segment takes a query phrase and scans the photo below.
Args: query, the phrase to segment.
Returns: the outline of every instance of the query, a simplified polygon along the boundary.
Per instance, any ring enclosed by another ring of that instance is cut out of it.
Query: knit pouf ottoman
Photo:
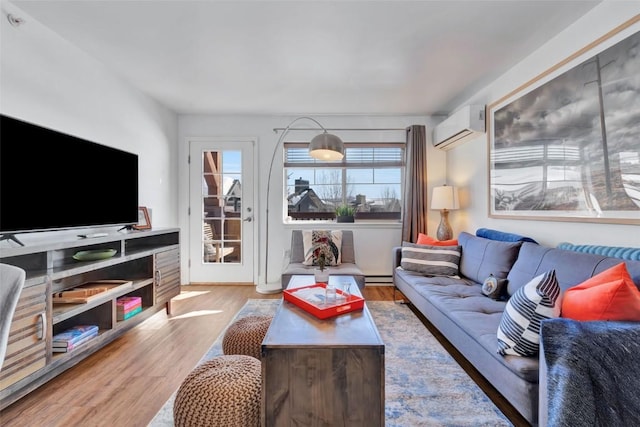
[[[272,320],[273,316],[248,316],[239,319],[227,328],[222,345],[224,355],[234,355],[234,354],[251,356],[260,359],[261,357],[261,345]]]
[[[175,427],[217,426],[224,427],[254,427],[260,425],[261,383],[261,363],[258,359],[244,355],[219,356],[196,367],[185,379],[177,392],[173,408]]]

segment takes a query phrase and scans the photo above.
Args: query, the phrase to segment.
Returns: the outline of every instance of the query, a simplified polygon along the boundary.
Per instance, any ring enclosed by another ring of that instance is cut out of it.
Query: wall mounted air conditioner
[[[434,146],[440,149],[447,150],[472,139],[485,132],[485,105],[470,105],[462,108],[452,114],[434,128],[432,138]]]

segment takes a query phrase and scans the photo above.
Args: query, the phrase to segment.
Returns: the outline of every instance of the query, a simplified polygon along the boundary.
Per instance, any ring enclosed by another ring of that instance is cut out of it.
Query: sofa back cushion
[[[464,276],[478,283],[483,283],[486,278],[491,274],[498,279],[504,279],[516,261],[522,242],[511,242],[497,241],[474,236],[463,231],[458,237],[459,244],[462,248],[462,254],[460,264],[460,273]]]
[[[594,275],[604,271],[620,263],[620,259],[607,257],[605,256],[552,248],[526,242],[522,246],[517,260],[507,277],[509,281],[507,291],[509,295],[513,295],[517,290],[535,277],[549,270],[555,270],[558,282],[563,291],[585,281]],[[624,261],[631,277],[636,285],[640,288],[640,261]]]

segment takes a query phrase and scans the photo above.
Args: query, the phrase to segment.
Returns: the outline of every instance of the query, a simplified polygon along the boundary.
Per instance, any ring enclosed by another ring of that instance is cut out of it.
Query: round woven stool
[[[224,337],[222,345],[224,355],[230,355],[237,354],[250,356],[261,359],[261,345],[272,320],[273,316],[247,316],[238,320],[228,327]]]
[[[243,355],[219,356],[196,367],[185,379],[177,392],[173,407],[174,423],[176,427],[216,426],[225,427],[254,427],[260,425],[261,383],[261,362],[255,358]]]

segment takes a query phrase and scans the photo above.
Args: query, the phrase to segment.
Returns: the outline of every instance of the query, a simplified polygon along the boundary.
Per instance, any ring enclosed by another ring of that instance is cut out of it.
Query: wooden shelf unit
[[[7,351],[0,375],[0,410],[4,408],[111,342],[128,330],[164,308],[171,313],[170,300],[180,293],[180,233],[178,229],[160,229],[123,232],[114,232],[105,237],[86,239],[65,235],[58,239],[45,241],[23,247],[0,247],[0,262],[18,266],[26,270],[26,279],[11,326]],[[51,295],[86,283],[101,280],[125,280],[131,283],[98,295],[85,304],[53,304]],[[69,353],[52,353],[52,336],[71,327],[85,324],[99,325],[99,335]],[[117,320],[116,299],[123,296],[136,296],[142,299],[142,312],[121,322]],[[79,251],[113,249],[118,251],[112,258],[93,261],[76,261],[72,256]]]

